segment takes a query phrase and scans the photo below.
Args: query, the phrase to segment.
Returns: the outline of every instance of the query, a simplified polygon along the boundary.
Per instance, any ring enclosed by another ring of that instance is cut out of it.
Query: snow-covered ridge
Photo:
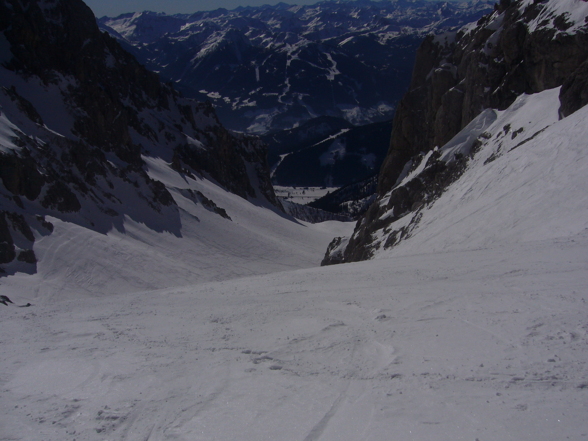
[[[113,18],[104,17],[99,20],[100,26],[127,45],[144,64],[167,80],[174,81],[184,94],[204,100],[209,98],[218,107],[221,120],[232,129],[261,134],[273,129],[289,129],[311,118],[326,115],[343,117],[355,125],[388,119],[409,80],[413,54],[419,41],[428,33],[462,25],[491,10],[494,3],[487,1],[458,4],[421,1],[411,2],[359,2],[320,2],[315,5],[295,7],[270,6],[252,7],[168,16],[149,12],[129,14]],[[384,83],[392,85],[384,89],[376,86]]]
[[[111,37],[100,32],[90,11],[81,1],[59,1],[50,9],[33,4],[23,9],[19,2],[0,2],[0,15],[22,25],[17,29],[0,26],[0,34],[8,45],[11,58],[0,67],[0,275],[8,278],[2,287],[26,284],[35,301],[80,294],[105,295],[242,276],[316,265],[331,233],[309,226],[285,214],[271,187],[265,147],[259,139],[229,132],[219,122],[211,105],[182,97],[144,68]],[[30,36],[38,36],[39,45],[30,45]],[[335,224],[334,229],[347,229],[346,225]],[[66,18],[60,22],[51,19],[58,15]],[[293,241],[301,245],[291,252]],[[62,32],[74,26],[76,32]]]
[[[588,165],[588,156],[582,146],[588,134],[585,123],[588,119],[587,107],[560,121],[557,110],[559,88],[533,95],[522,96],[506,111],[492,111],[492,117],[482,114],[439,151],[441,161],[451,161],[457,155],[469,155],[473,147],[476,151],[460,178],[447,189],[440,197],[425,204],[422,209],[413,212],[386,226],[387,234],[381,230],[375,248],[382,250],[376,256],[382,257],[389,254],[412,253],[458,249],[471,249],[508,243],[571,237],[588,230],[588,180],[582,177],[581,170]],[[385,251],[390,231],[400,232],[396,247],[391,251]],[[428,156],[424,156],[420,172],[426,171]],[[411,179],[420,179],[417,172]],[[387,204],[388,197],[379,202]],[[409,178],[400,185],[408,185]]]
[[[529,33],[542,32],[549,32],[554,39],[559,35],[572,35],[586,28],[588,13],[588,6],[584,0],[549,0],[538,2],[531,0],[519,0],[514,4],[518,9],[521,21],[524,23]],[[496,30],[500,30],[502,26],[504,16],[499,8],[486,21],[484,25],[487,29]],[[476,24],[472,23],[465,26],[461,31],[466,33],[476,29]]]
[[[586,26],[588,14],[588,4],[583,0],[551,0],[541,3],[538,14],[534,13],[530,17],[536,16],[526,23],[530,32],[535,32],[539,30],[547,30],[554,29],[556,33],[573,34]],[[521,2],[521,8],[523,11],[537,3],[530,0],[525,0]]]
[[[432,4],[422,1],[416,1],[409,4],[367,1],[358,1],[344,2],[324,1],[311,5],[285,8],[267,5],[259,7],[238,8],[233,10],[220,9],[216,11],[169,15],[147,11],[122,15],[114,18],[102,17],[99,21],[130,41],[146,44],[169,33],[174,33],[185,38],[204,26],[215,30],[230,29],[246,29],[249,37],[262,41],[268,41],[262,31],[271,31],[279,37],[282,33],[310,35],[315,32],[322,32],[322,39],[340,36],[343,28],[350,33],[381,32],[383,39],[390,32],[407,32],[409,28],[417,28],[419,21],[430,21],[429,27],[433,29],[444,21],[456,20],[451,15],[456,12],[461,13],[466,12],[471,13],[472,9],[487,10],[489,2],[482,1],[453,4],[438,2]],[[431,20],[434,15],[438,20]],[[342,45],[348,40],[344,39]]]

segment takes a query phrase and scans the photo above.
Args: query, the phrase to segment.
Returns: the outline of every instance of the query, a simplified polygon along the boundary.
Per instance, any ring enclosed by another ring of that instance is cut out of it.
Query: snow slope
[[[588,251],[587,107],[559,121],[556,89],[519,98],[507,111],[487,111],[438,152],[443,161],[478,149],[461,176],[438,198],[420,207],[420,217],[404,217],[389,229],[410,226],[410,235],[395,248],[380,251],[371,262],[316,268],[330,238],[345,234],[351,225],[332,222],[310,225],[294,221],[256,199],[249,201],[227,192],[211,181],[173,172],[163,156],[142,156],[147,174],[166,186],[178,208],[178,224],[160,231],[128,216],[103,234],[51,216],[52,234],[35,233],[36,274],[18,274],[1,279],[0,294],[9,296],[15,304],[0,305],[0,440],[44,441],[223,440],[393,440],[543,441],[588,439],[588,371]],[[9,141],[16,126],[4,118],[0,137]]]
[[[572,236],[588,229],[588,180],[585,175],[588,164],[585,141],[588,136],[588,108],[583,108],[561,121],[558,116],[559,88],[532,95],[522,95],[505,111],[486,110],[440,150],[442,160],[451,160],[455,153],[468,154],[477,139],[480,143],[479,150],[469,162],[463,175],[438,199],[431,202],[422,209],[411,213],[385,228],[389,231],[409,225],[410,237],[391,250],[380,251],[380,255],[492,247],[496,244]],[[381,242],[386,240],[386,234],[382,231]]]
[[[542,441],[587,439],[588,373],[588,229],[586,223],[586,131],[587,107],[560,121],[553,112],[557,90],[520,98],[510,109],[483,118],[488,137],[460,179],[424,211],[412,237],[372,261],[327,267],[280,271],[312,265],[319,238],[332,235],[341,224],[295,225],[272,212],[216,189],[210,182],[182,181],[154,159],[146,159],[151,175],[165,182],[181,208],[186,185],[211,197],[234,220],[226,236],[206,236],[210,223],[221,222],[218,215],[184,210],[182,233],[195,235],[192,242],[153,232],[127,221],[125,231],[87,237],[65,223],[57,223],[54,234],[37,240],[42,255],[37,276],[9,277],[1,288],[16,304],[1,307],[0,358],[0,439],[11,440],[306,440],[469,440]],[[471,147],[465,135],[451,142],[442,153],[466,151]],[[102,266],[90,273],[83,263],[92,261]],[[158,237],[158,254],[147,245]],[[190,250],[181,243],[196,243]]]
[[[0,439],[11,440],[310,440],[462,440],[549,441],[560,439],[583,440],[588,434],[586,407],[588,402],[586,297],[588,233],[571,237],[510,244],[492,248],[397,257],[331,267],[309,269],[157,291],[115,294],[106,298],[70,298],[26,308],[0,307],[2,318],[0,372]]]
[[[227,191],[206,179],[181,178],[160,158],[146,158],[150,176],[165,184],[179,207],[179,225],[177,229],[158,231],[126,216],[123,226],[104,234],[52,217],[46,217],[55,226],[52,235],[36,237],[35,252],[38,258],[37,275],[21,274],[2,281],[2,294],[33,302],[46,302],[70,296],[90,295],[99,296],[176,286],[314,266],[318,265],[328,243],[335,234],[349,232],[352,223],[330,222],[316,226],[288,217],[262,200],[257,205]],[[218,208],[225,210],[230,219],[224,218],[200,203],[195,203],[194,192],[198,191],[209,200],[214,200]]]

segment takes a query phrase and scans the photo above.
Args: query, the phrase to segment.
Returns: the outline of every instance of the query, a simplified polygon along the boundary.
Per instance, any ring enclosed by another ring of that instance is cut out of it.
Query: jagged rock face
[[[95,24],[95,19],[90,9],[81,1],[66,2],[55,0],[18,2],[8,1],[1,5],[3,15],[10,24],[2,27],[12,47],[13,58],[6,64],[7,68],[22,75],[39,77],[45,84],[59,82],[59,76],[74,78],[76,84],[67,85],[72,107],[83,109],[84,114],[77,118],[73,131],[91,145],[99,146],[104,150],[112,150],[122,159],[130,163],[141,164],[140,148],[133,144],[128,129],[130,125],[141,131],[140,123],[133,117],[131,109],[121,103],[126,100],[139,108],[156,105],[167,105],[166,94],[156,75],[145,70],[112,39],[101,33]]]
[[[424,154],[446,143],[486,108],[505,109],[521,94],[531,94],[563,85],[560,96],[562,117],[568,115],[588,102],[588,25],[583,14],[585,0],[574,1],[502,0],[493,13],[454,33],[427,37],[418,51],[410,90],[401,101],[395,116],[389,151],[380,172],[378,187],[378,199],[358,223],[356,229],[339,261],[353,261],[369,259],[373,254],[374,233],[410,211],[416,212],[423,204],[431,201],[453,180],[459,178],[462,159],[429,165],[425,173],[409,185],[398,188],[399,178],[406,175],[412,165],[420,163]],[[407,225],[404,232],[391,232],[386,246],[392,246],[409,233],[411,225]]]
[[[560,111],[562,116],[568,116],[582,107],[588,104],[588,59],[568,77],[563,83],[560,98],[561,106]]]
[[[415,167],[422,164],[427,164],[419,176],[403,185],[397,187],[388,193],[386,199],[378,198],[375,203],[370,206],[365,215],[359,222],[354,234],[349,240],[346,248],[335,256],[327,254],[323,264],[332,264],[336,263],[367,260],[372,257],[376,250],[373,245],[376,231],[381,230],[387,237],[384,243],[384,248],[389,249],[408,237],[420,221],[420,215],[416,214],[410,223],[397,230],[393,230],[387,227],[412,212],[417,213],[427,204],[433,202],[440,197],[447,188],[461,176],[467,165],[468,157],[460,155],[450,161],[440,160],[438,149],[433,154],[421,155],[414,163]],[[475,145],[471,153],[475,155]]]
[[[129,217],[159,231],[165,230],[181,235],[178,207],[163,183],[153,179],[148,175],[145,157],[158,157],[171,164],[178,172],[212,178],[227,189],[245,198],[263,199],[280,208],[273,191],[265,158],[266,148],[258,139],[233,135],[221,126],[211,105],[183,98],[169,86],[160,82],[157,75],[146,70],[109,35],[99,30],[91,10],[80,0],[1,0],[0,6],[0,198],[3,209],[0,220],[0,261],[19,270],[34,271],[33,230],[42,235],[51,234],[51,228],[44,216],[49,215],[105,233],[113,228],[124,229],[124,217]],[[195,203],[205,203],[201,197]]]
[[[553,14],[546,2],[514,1],[501,1],[494,13],[481,19],[474,25],[467,26],[454,34],[427,37],[418,52],[410,90],[402,100],[395,117],[389,153],[380,174],[379,193],[383,194],[390,190],[408,159],[419,152],[443,145],[485,108],[505,109],[522,93],[535,93],[562,85],[588,59],[588,33],[585,26],[570,33],[564,32],[571,27],[564,15]],[[577,92],[571,92],[569,97],[577,96]],[[581,87],[579,78],[575,87]]]
[[[207,150],[187,144],[176,149],[174,153],[174,163],[177,168],[181,162],[198,172],[206,174],[224,185],[228,190],[245,198],[265,198],[278,208],[280,204],[274,193],[273,186],[269,179],[269,167],[267,161],[266,146],[259,139],[240,135],[233,135],[219,124],[204,133],[205,144],[214,148]]]

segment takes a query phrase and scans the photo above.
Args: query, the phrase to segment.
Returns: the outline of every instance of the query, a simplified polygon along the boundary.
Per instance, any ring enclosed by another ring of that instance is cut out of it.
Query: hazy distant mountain
[[[340,187],[359,181],[376,174],[380,167],[388,150],[392,122],[386,121],[356,127],[341,119],[329,117],[323,117],[311,120],[296,128],[266,135],[261,138],[269,145],[268,159],[272,170],[272,182],[277,185],[290,186],[317,186]]]
[[[228,128],[255,133],[292,128],[307,120],[324,115],[343,118],[355,125],[391,119],[395,106],[409,84],[416,49],[426,34],[471,22],[492,9],[494,1],[438,2],[415,0],[381,1],[358,0],[349,2],[329,1],[310,6],[291,6],[281,3],[275,6],[249,7],[228,11],[224,9],[187,15],[167,15],[145,12],[99,19],[100,26],[122,41],[148,69],[159,72],[162,78],[173,82],[186,96],[213,101],[221,120]]]

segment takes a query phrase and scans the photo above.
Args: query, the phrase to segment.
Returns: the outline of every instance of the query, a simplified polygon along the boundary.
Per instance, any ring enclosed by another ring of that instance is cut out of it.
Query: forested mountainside
[[[141,12],[99,19],[100,26],[117,38],[149,68],[157,72],[166,80],[173,81],[186,96],[211,100],[217,108],[221,121],[230,129],[260,134],[273,130],[293,128],[312,118],[323,116],[340,117],[355,125],[383,121],[392,117],[395,107],[409,83],[415,50],[427,33],[469,23],[492,9],[494,1],[436,2],[420,0],[407,0],[384,2],[362,0],[346,2],[327,1],[308,6],[293,6],[282,3],[274,6],[249,7],[174,15]]]
[[[336,131],[317,140],[312,138],[301,140],[288,150],[279,155],[277,150],[270,148],[268,157],[272,171],[272,182],[277,185],[292,186],[317,186],[340,187],[361,181],[376,174],[385,158],[390,137],[391,122],[387,121],[355,127],[351,126]],[[292,135],[284,144],[291,144],[293,140],[301,137],[295,135],[299,130],[293,129],[287,132]],[[268,146],[275,145],[268,140]]]
[[[440,32],[475,20],[492,10],[493,1],[455,3],[423,1],[376,2],[363,0],[348,2],[320,2],[310,6],[274,5],[171,15],[142,12],[98,19],[100,26],[116,38],[146,66],[174,84],[184,95],[213,102],[222,122],[232,129],[261,134],[269,147],[269,160],[274,184],[298,186],[343,186],[356,183],[377,173],[387,151],[390,131],[387,127],[399,100],[408,87],[416,49],[428,32]]]
[[[547,143],[556,138],[566,139],[570,129],[564,119],[588,103],[588,3],[583,0],[548,1],[502,0],[491,14],[454,32],[428,37],[419,48],[410,90],[403,98],[394,119],[390,148],[379,175],[377,200],[359,222],[351,239],[338,239],[327,254],[325,263],[346,262],[367,259],[417,234],[429,215],[459,189],[467,188],[463,197],[477,185],[475,173],[489,173],[498,158],[507,166],[528,151],[519,161],[534,157],[532,147],[554,152]],[[549,173],[560,159],[546,154],[541,160],[544,181],[568,191],[583,187],[584,182],[565,181],[565,176]],[[489,181],[484,204],[496,204],[499,192]],[[547,198],[541,211],[545,214],[559,205]],[[550,90],[555,92],[536,98],[530,97]],[[559,153],[563,162],[567,157],[565,149]],[[575,124],[573,129],[577,135],[582,125]],[[494,182],[501,182],[501,175],[494,175]],[[573,143],[568,146],[572,153],[577,146]],[[542,186],[537,186],[535,192],[542,194]],[[512,200],[511,204],[516,205],[525,201]],[[507,212],[512,213],[516,206],[509,206]],[[571,228],[581,228],[582,222],[576,224]],[[494,212],[499,217],[507,214]]]

